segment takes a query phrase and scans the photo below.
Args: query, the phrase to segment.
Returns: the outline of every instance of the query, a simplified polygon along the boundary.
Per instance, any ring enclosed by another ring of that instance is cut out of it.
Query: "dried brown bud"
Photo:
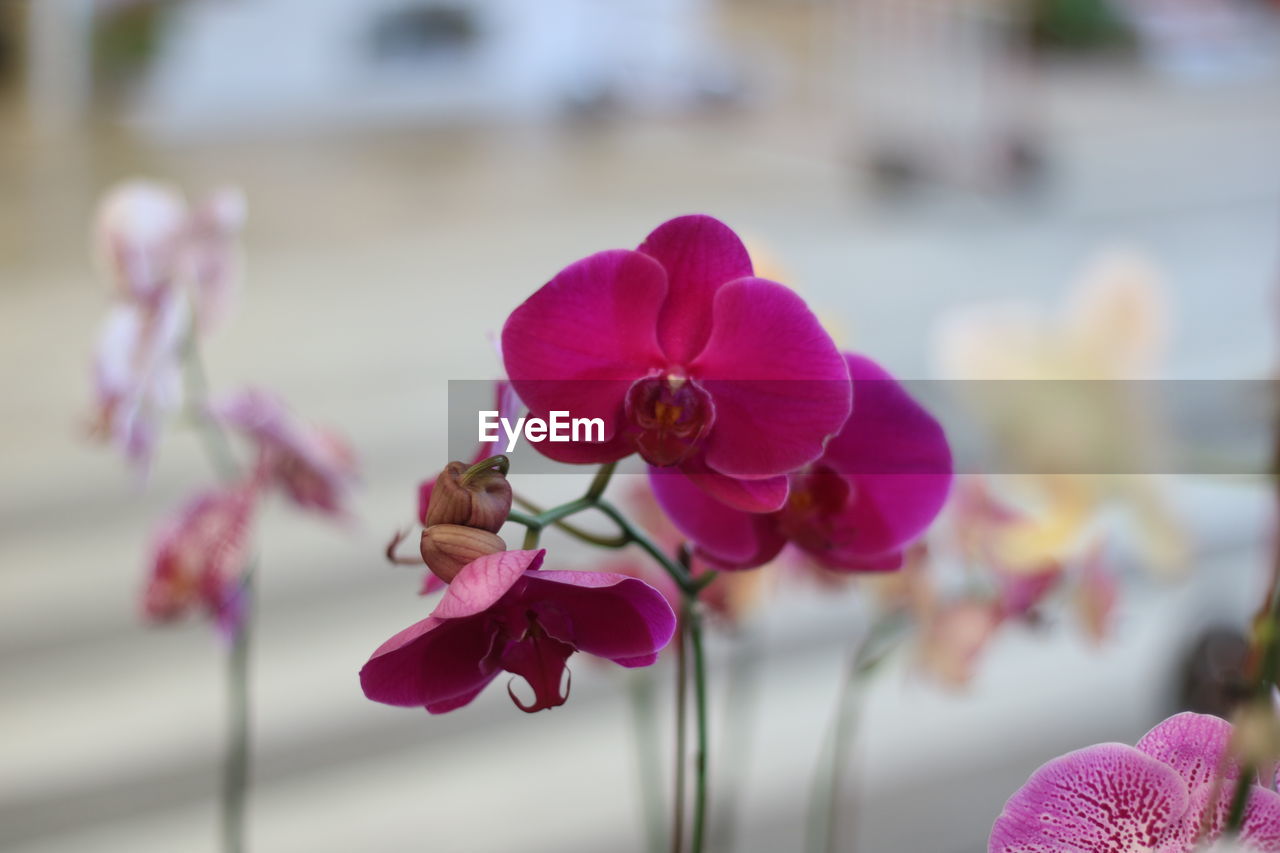
[[[426,527],[443,524],[463,525],[496,533],[507,519],[512,503],[512,490],[506,478],[508,462],[505,456],[494,456],[468,467],[462,462],[451,462],[439,475],[432,490],[425,521]]]
[[[480,557],[506,550],[505,542],[493,532],[456,524],[440,524],[429,527],[423,531],[421,541],[421,554],[428,567],[438,578],[447,583],[452,581],[462,567]]]

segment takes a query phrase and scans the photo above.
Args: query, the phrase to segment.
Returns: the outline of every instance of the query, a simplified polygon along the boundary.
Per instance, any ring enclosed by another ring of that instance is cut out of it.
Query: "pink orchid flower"
[[[604,421],[603,442],[539,443],[538,449],[559,462],[604,464],[637,452],[652,465],[677,468],[717,499],[748,512],[777,510],[787,498],[787,473],[817,460],[827,439],[843,425],[851,406],[847,369],[834,344],[800,297],[785,286],[754,276],[750,257],[735,232],[708,216],[684,216],[661,224],[637,250],[612,250],[594,254],[567,267],[515,309],[505,323],[501,341],[507,374],[532,415],[545,419],[553,409]]]
[[[180,354],[183,339],[189,327],[189,316],[184,301],[165,293],[149,304],[126,303],[115,306],[104,323],[93,360],[95,403],[92,432],[116,445],[133,465],[145,471],[151,461],[164,419],[182,406],[183,384]]]
[[[951,454],[942,428],[890,375],[869,359],[850,354],[845,357],[857,399],[851,415],[817,460],[790,476],[790,498],[779,511],[762,514],[745,513],[711,499],[680,473],[651,469],[651,482],[659,502],[678,528],[696,544],[699,554],[728,569],[752,568],[771,561],[789,541],[826,568],[849,571],[886,571],[901,567],[904,548],[925,531],[945,502],[951,479]]]
[[[245,220],[244,196],[237,188],[219,188],[192,207],[174,187],[153,181],[135,180],[116,185],[102,197],[94,227],[93,243],[101,265],[107,270],[119,295],[128,301],[149,306],[178,287],[189,287],[200,329],[207,332],[225,317],[237,285],[239,266],[236,240]]]
[[[1201,842],[1214,842],[1222,833],[1240,768],[1226,753],[1233,729],[1225,720],[1200,714],[1182,713],[1163,721],[1133,747],[1114,743],[1092,746],[1057,758],[1038,769],[1024,786],[1011,797],[993,827],[988,849],[992,853],[1031,853],[1035,851],[1076,851],[1092,853],[1129,853],[1134,850],[1155,853],[1189,853]],[[1280,852],[1280,794],[1251,782],[1251,787],[1239,840],[1243,849],[1263,853]],[[1214,777],[1224,771],[1228,784],[1220,784]]]
[[[526,680],[535,696],[529,705],[519,701],[509,683],[508,690],[518,708],[529,713],[562,705],[568,697],[562,686],[568,656],[580,650],[630,668],[651,665],[674,634],[675,614],[660,593],[638,579],[598,572],[540,571],[545,551],[502,551],[479,558],[460,569],[429,617],[404,630],[378,648],[359,674],[366,697],[395,706],[424,708],[431,714],[443,713],[468,704],[504,669]]]
[[[233,633],[240,624],[239,592],[241,579],[246,568],[256,508],[256,491],[251,484],[202,492],[189,501],[176,516],[164,525],[155,538],[149,576],[142,599],[143,614],[148,621],[165,622],[177,619],[200,607],[228,633]]]
[[[298,421],[277,396],[258,389],[247,389],[235,393],[210,405],[211,414],[224,424],[244,434],[256,445],[258,452],[257,474],[266,481],[278,485],[296,506],[333,517],[346,517],[350,490],[356,476],[355,454],[338,434]]]

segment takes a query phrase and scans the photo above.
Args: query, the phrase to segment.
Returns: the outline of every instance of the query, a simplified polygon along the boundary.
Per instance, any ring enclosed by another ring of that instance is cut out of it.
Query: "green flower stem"
[[[243,610],[242,620],[232,638],[227,660],[229,729],[221,789],[222,797],[221,807],[223,848],[228,853],[241,853],[244,849],[244,833],[250,757],[250,703],[248,677],[252,607],[254,599],[254,571],[251,565],[242,582]]]
[[[596,547],[611,549],[618,549],[630,544],[631,540],[626,535],[606,536],[592,533],[579,527],[564,519],[560,519],[553,524],[566,533],[581,541]],[[536,516],[544,511],[539,505],[519,495],[513,495],[513,501],[524,509]],[[519,517],[510,520],[527,525],[532,517],[518,511],[512,514]]]
[[[603,547],[621,547],[635,543],[666,571],[681,592],[683,603],[683,620],[676,637],[677,650],[675,800],[672,827],[672,852],[683,853],[684,815],[686,806],[687,710],[687,685],[690,675],[689,657],[692,661],[697,746],[693,762],[695,770],[691,836],[691,853],[703,853],[706,829],[708,778],[708,726],[707,671],[703,637],[702,615],[698,603],[699,594],[716,576],[712,571],[695,578],[690,570],[688,549],[682,548],[678,558],[668,555],[603,495],[616,466],[612,463],[601,466],[582,498],[532,514],[512,509],[507,519],[526,527],[523,548],[537,548],[541,533],[548,526],[559,525],[578,538]],[[593,509],[603,513],[619,527],[620,535],[610,538],[599,537],[563,523],[565,518]],[[535,507],[521,499],[520,503],[532,511]]]
[[[811,853],[833,853],[837,850],[853,850],[852,842],[846,846],[839,845],[839,807],[846,787],[844,778],[848,755],[856,734],[861,703],[868,680],[905,635],[907,622],[899,615],[882,615],[873,622],[866,635],[857,641],[850,652],[839,691],[832,723],[824,742],[823,754],[828,758],[819,760],[813,785],[812,804],[809,815],[806,849]]]
[[[689,642],[693,660],[693,675],[695,698],[695,720],[697,735],[696,751],[694,757],[694,799],[691,849],[696,853],[701,853],[704,844],[707,810],[708,713],[706,660],[703,645],[702,616],[695,594],[685,596],[685,611],[688,628]]]
[[[220,790],[221,837],[225,853],[241,853],[245,848],[245,819],[249,782],[250,752],[250,690],[248,673],[250,654],[250,630],[255,608],[255,580],[257,559],[249,563],[241,580],[240,601],[241,620],[230,641],[227,657],[228,730]],[[183,356],[188,394],[188,418],[200,437],[207,456],[220,479],[229,483],[239,482],[245,476],[228,437],[218,422],[207,412],[208,383],[199,346],[197,331],[193,323],[184,341]]]
[[[671,853],[682,853],[685,834],[685,823],[687,764],[687,714],[688,706],[687,695],[688,673],[687,637],[683,626],[678,626],[673,640],[676,648],[675,727],[675,754],[673,760],[674,788],[673,817],[671,827]]]

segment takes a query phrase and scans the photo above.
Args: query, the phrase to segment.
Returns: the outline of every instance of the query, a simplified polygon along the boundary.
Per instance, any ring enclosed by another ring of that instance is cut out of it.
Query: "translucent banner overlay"
[[[1177,474],[1231,476],[1265,475],[1272,469],[1280,398],[1280,382],[1273,380],[1036,381],[866,380],[854,385],[854,413],[841,440],[876,441],[876,435],[895,434],[896,453],[862,453],[858,472],[863,474],[934,473],[911,452],[912,434],[919,424],[899,404],[889,405],[899,386],[944,428],[956,474]],[[547,412],[512,411],[512,395],[499,402],[493,381],[450,380],[448,398],[448,447],[450,459],[465,460],[502,453],[510,457],[513,473],[564,473],[583,469],[551,460],[540,448],[552,453],[570,446],[591,450],[582,437],[627,435],[637,428],[622,403],[627,383],[586,381],[550,383],[535,389],[541,397],[566,400],[553,424],[529,430],[531,416],[553,421]],[[715,442],[718,428],[746,430],[761,443],[770,441],[769,424],[788,414],[784,401],[842,394],[841,386],[828,382],[725,380],[705,385],[712,399],[729,394],[736,400],[758,401],[730,420],[730,406],[717,407],[699,446]],[[498,440],[487,444],[477,441],[483,412],[489,412],[489,434]],[[553,425],[561,436],[573,437],[576,419],[579,442],[550,442]],[[512,432],[519,435],[509,448]],[[541,443],[528,439],[542,434]]]

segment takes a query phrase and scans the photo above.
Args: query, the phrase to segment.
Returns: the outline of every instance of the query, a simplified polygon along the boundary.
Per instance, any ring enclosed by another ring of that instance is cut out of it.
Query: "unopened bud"
[[[428,567],[439,578],[448,584],[464,566],[481,557],[506,550],[505,542],[493,532],[456,524],[438,524],[423,530],[421,541],[421,554]]]
[[[493,456],[469,467],[461,462],[451,462],[439,475],[432,490],[424,523],[426,527],[445,524],[462,525],[496,533],[507,519],[512,503],[512,490],[506,478],[509,463],[505,456]]]

